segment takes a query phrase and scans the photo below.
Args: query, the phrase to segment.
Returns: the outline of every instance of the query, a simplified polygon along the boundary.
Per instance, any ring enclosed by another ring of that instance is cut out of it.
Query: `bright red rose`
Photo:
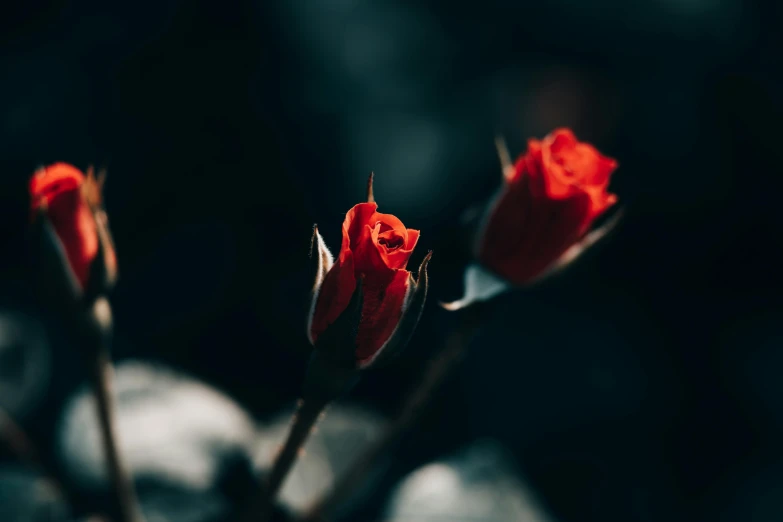
[[[617,166],[616,160],[601,155],[591,144],[579,142],[570,129],[558,129],[540,141],[531,138],[528,143],[528,149],[506,173],[506,183],[490,210],[479,237],[478,258],[483,265],[514,284],[523,285],[536,279],[554,265],[565,252],[583,238],[594,220],[617,201],[616,196],[607,192],[610,176]]]
[[[29,186],[32,211],[45,214],[64,250],[69,267],[82,289],[86,288],[93,264],[100,251],[104,250],[104,256],[110,272],[114,272],[116,262],[113,249],[109,240],[105,216],[99,207],[101,182],[95,179],[91,170],[87,176],[76,168],[66,163],[56,163],[40,169],[31,178]]]
[[[343,224],[341,249],[337,260],[332,264],[331,256],[323,245],[320,235],[316,234],[325,277],[317,279],[308,331],[311,342],[316,344],[320,335],[343,314],[351,301],[357,286],[357,280],[363,277],[361,318],[359,322],[355,339],[355,352],[357,364],[362,367],[372,362],[395,332],[405,312],[416,284],[410,272],[405,269],[419,237],[419,231],[406,228],[396,216],[377,212],[377,205],[371,198],[371,202],[357,204],[347,214]]]

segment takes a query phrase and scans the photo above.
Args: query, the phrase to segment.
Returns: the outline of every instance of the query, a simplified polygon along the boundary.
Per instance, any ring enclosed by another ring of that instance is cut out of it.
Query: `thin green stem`
[[[111,394],[113,370],[107,348],[103,347],[96,353],[93,369],[92,381],[96,399],[97,411],[106,460],[111,481],[114,499],[118,512],[119,522],[142,522],[136,494],[132,480],[127,471],[121,458],[117,443],[115,415],[114,405]]]

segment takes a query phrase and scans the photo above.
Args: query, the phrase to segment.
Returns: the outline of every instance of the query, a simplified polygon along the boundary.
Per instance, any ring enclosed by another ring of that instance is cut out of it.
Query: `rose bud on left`
[[[109,290],[116,279],[117,263],[105,213],[101,207],[103,176],[96,178],[91,168],[85,174],[75,167],[65,163],[56,163],[37,170],[30,180],[29,186],[33,222],[40,235],[41,242],[38,254],[48,266],[38,277],[64,279],[72,298],[94,297]],[[64,282],[46,280],[46,284],[58,285]]]
[[[419,238],[419,231],[407,228],[395,215],[380,213],[372,195],[372,176],[368,184],[368,202],[356,204],[346,215],[342,228],[342,240],[338,258],[334,260],[317,229],[314,230],[312,255],[317,266],[308,327],[308,336],[316,350],[340,357],[340,362],[347,368],[362,369],[388,358],[407,344],[422,312],[427,292],[427,267],[430,257],[429,253],[423,260],[417,278],[405,268]]]
[[[112,517],[119,522],[136,522],[141,520],[133,480],[124,465],[118,441],[112,390],[112,368],[110,350],[113,326],[111,307],[107,295],[116,280],[117,263],[105,213],[101,207],[104,175],[95,176],[91,167],[86,174],[66,163],[56,163],[35,171],[29,184],[33,225],[35,280],[47,299],[47,304],[64,317],[73,341],[82,351],[90,372],[106,467],[112,486]]]

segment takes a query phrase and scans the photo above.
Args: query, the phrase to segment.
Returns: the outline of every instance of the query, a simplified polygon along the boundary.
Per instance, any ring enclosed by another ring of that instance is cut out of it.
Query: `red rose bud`
[[[316,228],[314,232],[312,256],[317,266],[308,330],[309,338],[318,351],[323,344],[333,345],[343,343],[349,346],[335,346],[329,350],[350,350],[351,362],[354,367],[364,368],[393,353],[406,344],[417,323],[423,307],[427,289],[426,269],[430,256],[426,256],[419,270],[418,280],[405,268],[419,237],[419,231],[406,228],[396,216],[377,212],[378,207],[372,197],[372,177],[368,186],[368,202],[357,204],[347,214],[343,224],[341,250],[335,262]],[[336,330],[346,333],[335,337]]]
[[[46,247],[45,255],[54,254],[59,260],[76,293],[83,293],[90,289],[96,292],[106,290],[114,281],[116,274],[116,259],[105,214],[101,208],[101,191],[103,178],[96,179],[91,168],[86,176],[73,166],[63,163],[56,163],[40,169],[33,175],[29,185],[34,222],[42,229],[43,235],[52,248]]]
[[[512,170],[507,170],[505,186],[492,207],[479,236],[478,258],[481,263],[510,282],[521,286],[535,280],[555,264],[566,251],[584,237],[594,220],[617,201],[616,196],[607,192],[610,176],[617,166],[617,161],[600,154],[592,145],[578,141],[571,130],[558,129],[542,140],[529,139],[527,152],[518,159]]]
[[[490,207],[478,235],[476,258],[490,272],[477,265],[470,265],[465,274],[465,298],[444,305],[447,309],[456,310],[474,302],[486,300],[508,289],[509,284],[523,286],[538,281],[568,264],[609,231],[616,223],[619,215],[599,229],[588,233],[593,222],[617,201],[617,197],[607,192],[610,176],[617,166],[616,160],[604,156],[590,144],[578,141],[570,129],[557,129],[542,140],[529,139],[527,152],[512,165],[504,145],[498,144],[505,182],[499,194]]]

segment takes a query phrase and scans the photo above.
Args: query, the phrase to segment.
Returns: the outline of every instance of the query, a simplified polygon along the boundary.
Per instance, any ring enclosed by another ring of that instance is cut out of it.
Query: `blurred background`
[[[415,1],[316,0],[75,2],[33,0],[0,10],[0,404],[33,439],[44,461],[73,484],[70,515],[39,487],[37,475],[5,448],[0,453],[0,520],[84,520],[100,506],[104,485],[80,352],[30,289],[24,234],[28,216],[27,181],[35,167],[57,161],[108,168],[105,200],[120,262],[121,278],[113,295],[122,433],[149,520],[233,520],[232,510],[253,488],[252,475],[279,442],[302,381],[310,346],[304,332],[310,231],[316,221],[329,246],[338,249],[343,214],[364,196],[365,178],[374,170],[379,207],[423,232],[411,266],[433,248],[431,299],[410,348],[393,366],[371,373],[328,416],[296,485],[288,485],[283,503],[294,511],[329,481],[393,413],[431,355],[460,320],[436,305],[459,296],[466,255],[462,213],[490,196],[501,181],[492,138],[503,133],[514,156],[524,151],[527,140],[564,125],[621,163],[610,186],[627,209],[618,233],[561,278],[536,289],[500,297],[464,363],[374,482],[336,517],[344,521],[552,521],[575,522],[783,520],[783,318],[781,229],[782,6],[773,0]]]

